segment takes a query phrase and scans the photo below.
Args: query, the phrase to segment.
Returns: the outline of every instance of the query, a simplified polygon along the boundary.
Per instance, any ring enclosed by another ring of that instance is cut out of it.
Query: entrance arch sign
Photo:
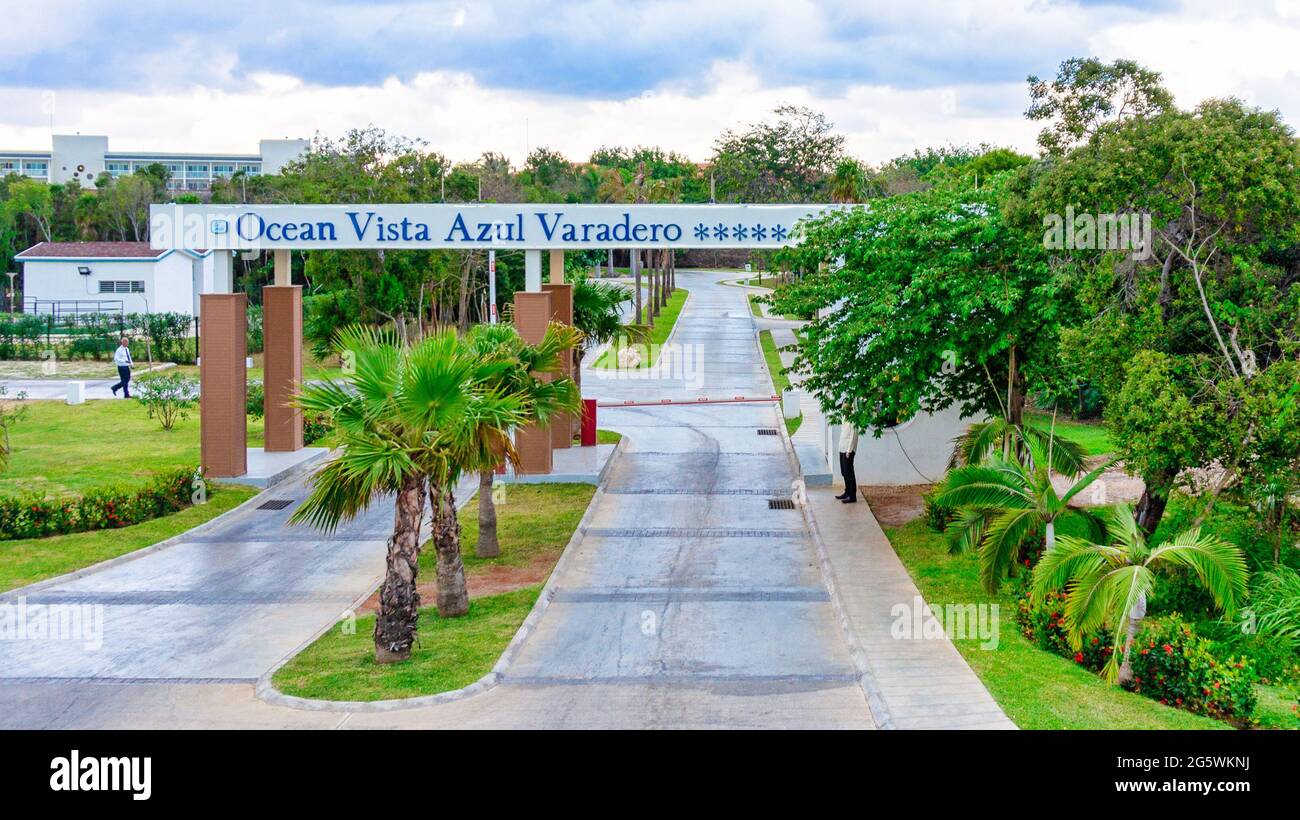
[[[834,205],[514,204],[247,205],[174,205],[151,205],[151,245],[156,249],[251,250],[280,249],[476,249],[577,250],[616,247],[653,247],[683,249],[774,248],[789,244],[797,221],[843,206]]]

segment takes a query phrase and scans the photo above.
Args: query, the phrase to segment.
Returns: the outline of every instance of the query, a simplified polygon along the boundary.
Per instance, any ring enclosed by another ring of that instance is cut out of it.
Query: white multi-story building
[[[108,136],[92,135],[54,135],[50,151],[11,151],[0,149],[0,176],[15,174],[59,184],[76,180],[84,187],[93,188],[97,177],[105,171],[115,177],[130,173],[155,163],[163,165],[170,173],[169,188],[175,191],[208,191],[214,179],[227,178],[240,171],[250,174],[278,174],[284,165],[302,155],[310,144],[304,139],[261,139],[258,154],[173,153],[161,152],[109,152]]]

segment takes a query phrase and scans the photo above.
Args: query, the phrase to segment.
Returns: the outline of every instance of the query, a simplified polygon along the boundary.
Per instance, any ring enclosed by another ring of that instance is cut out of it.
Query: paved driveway
[[[768,499],[789,497],[796,476],[779,436],[759,434],[782,423],[771,403],[602,409],[601,426],[625,433],[629,442],[593,512],[590,527],[560,575],[552,603],[498,686],[482,695],[438,706],[384,713],[324,713],[293,710],[257,701],[248,682],[309,633],[325,625],[379,575],[387,511],[376,513],[333,541],[280,527],[284,513],[248,513],[239,527],[47,590],[44,595],[105,602],[112,611],[113,648],[100,657],[71,648],[37,653],[0,646],[0,726],[193,726],[872,727],[872,721],[799,511],[771,507]],[[743,290],[719,285],[720,274],[679,272],[678,282],[692,292],[673,340],[684,346],[684,365],[649,379],[615,380],[584,372],[584,393],[612,400],[764,395],[771,392]]]

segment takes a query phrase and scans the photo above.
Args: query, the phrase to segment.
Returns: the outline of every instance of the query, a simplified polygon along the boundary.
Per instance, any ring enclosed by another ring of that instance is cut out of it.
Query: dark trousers
[[[848,453],[840,452],[839,457],[840,470],[844,479],[845,487],[845,493],[848,498],[856,500],[857,490],[856,477],[854,465],[854,461],[856,453]]]
[[[118,383],[112,386],[112,389],[115,393],[118,389],[122,390],[125,398],[129,398],[129,384],[131,377],[131,368],[128,366],[117,366],[120,379]]]

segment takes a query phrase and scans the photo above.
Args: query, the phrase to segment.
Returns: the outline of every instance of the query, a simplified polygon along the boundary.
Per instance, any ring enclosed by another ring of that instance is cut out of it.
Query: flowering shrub
[[[1067,596],[1061,591],[1052,592],[1039,606],[1032,605],[1026,589],[1018,595],[1015,617],[1023,636],[1032,643],[1040,648],[1071,659],[1093,672],[1100,672],[1108,660],[1113,649],[1111,635],[1105,632],[1085,636],[1080,649],[1076,650],[1071,647],[1066,626],[1063,619]]]
[[[1225,658],[1217,657],[1209,640],[1196,634],[1180,616],[1174,615],[1143,631],[1138,637],[1132,651],[1134,678],[1132,689],[1163,703],[1221,719],[1244,721],[1253,714],[1256,704],[1255,684],[1258,678],[1248,659],[1232,656]]]
[[[190,467],[158,474],[142,487],[134,489],[112,488],[93,491],[79,497],[47,498],[38,496],[0,497],[0,540],[24,539],[127,526],[182,509],[192,503],[196,470]]]
[[[1196,634],[1177,614],[1158,621],[1151,621],[1135,641],[1131,656],[1134,675],[1132,690],[1165,704],[1220,719],[1243,722],[1250,718],[1257,704],[1254,686],[1258,678],[1252,663],[1247,658],[1220,654],[1211,640]],[[1085,635],[1078,651],[1071,646],[1063,616],[1068,595],[1057,590],[1036,607],[1023,592],[1018,597],[1015,618],[1023,636],[1040,648],[1068,658],[1095,673],[1100,673],[1114,650],[1112,635],[1106,632]]]

